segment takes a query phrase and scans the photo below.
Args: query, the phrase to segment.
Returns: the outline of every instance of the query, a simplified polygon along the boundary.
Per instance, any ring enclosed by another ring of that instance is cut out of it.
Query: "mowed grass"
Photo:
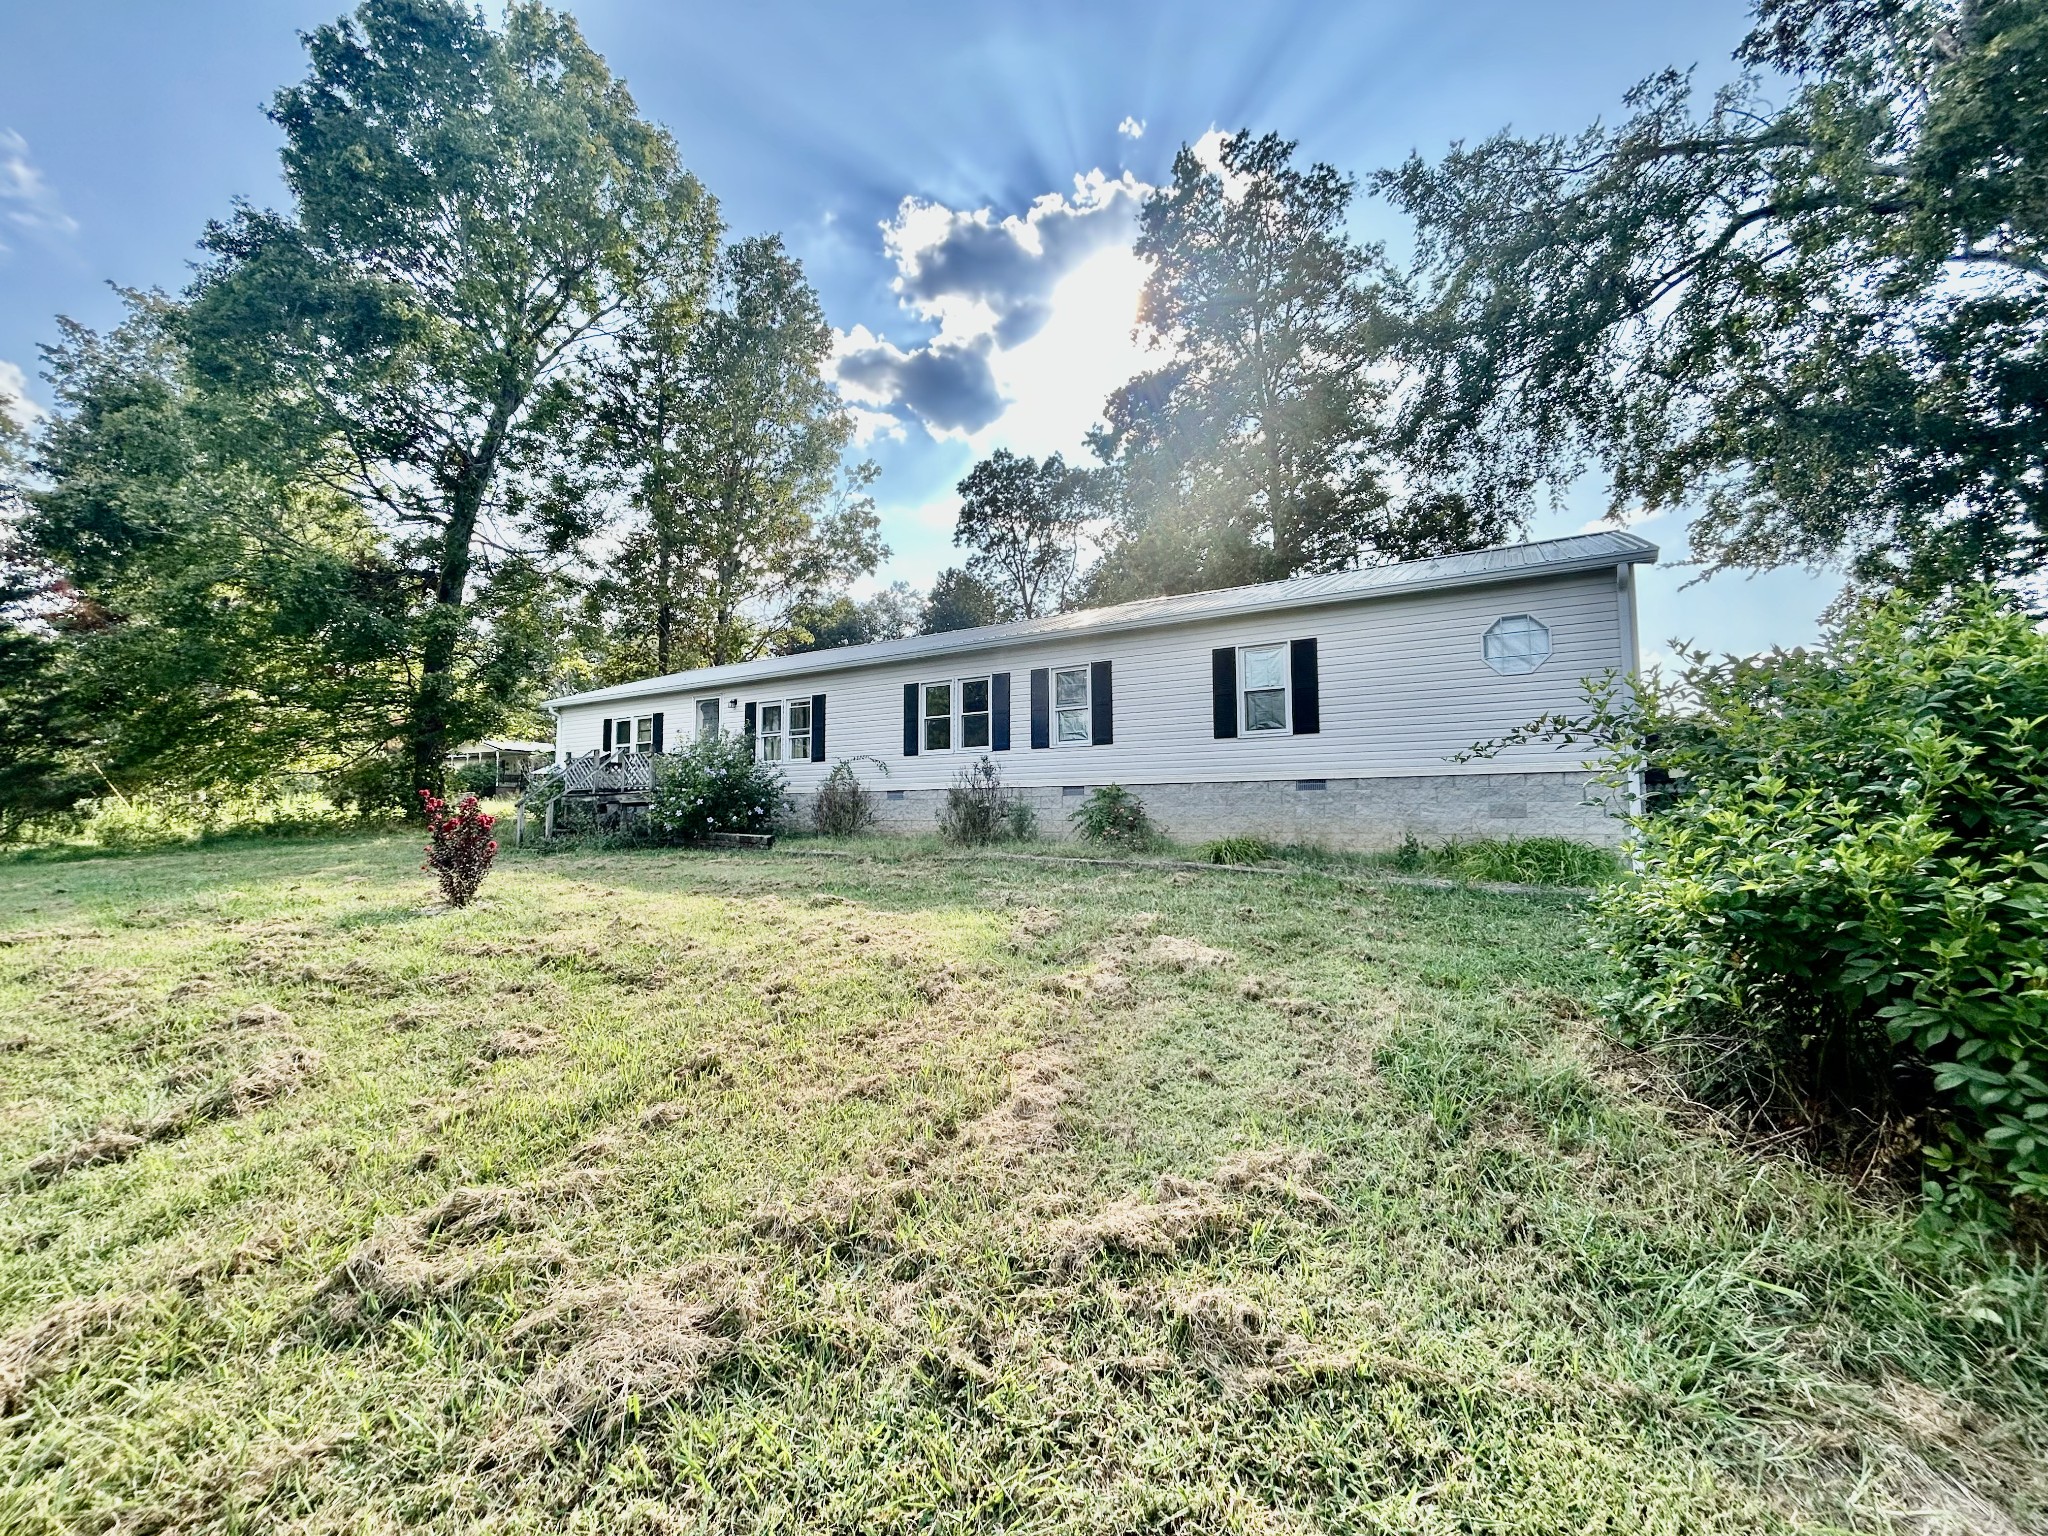
[[[1925,1254],[1899,1204],[1731,1137],[1605,1038],[1590,1004],[1600,985],[1574,900],[1264,875],[809,852],[508,855],[469,911],[432,911],[414,840],[382,837],[0,868],[0,1531],[1678,1532],[2039,1530],[2048,1519],[2048,1314],[2039,1271],[1998,1255]]]

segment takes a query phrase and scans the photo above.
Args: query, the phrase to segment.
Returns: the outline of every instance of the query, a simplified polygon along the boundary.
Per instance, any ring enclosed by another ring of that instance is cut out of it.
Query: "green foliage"
[[[484,796],[494,794],[498,787],[498,774],[495,765],[487,762],[461,764],[449,777],[449,785],[452,793]]]
[[[2048,1196],[2048,636],[1986,590],[1932,613],[1903,596],[1862,609],[1831,630],[1825,651],[1716,663],[1694,656],[1680,679],[1627,703],[1600,689],[1585,725],[1611,738],[1617,765],[1672,771],[1684,788],[1669,810],[1636,821],[1637,879],[1608,886],[1599,901],[1609,949],[1626,973],[1622,1016],[1644,1038],[1719,1042],[1701,1053],[1746,1088],[1862,1114],[1914,1116],[1924,1122],[1932,1172],[1996,1195]]]
[[[860,783],[855,768],[856,761],[870,761],[885,776],[889,771],[886,763],[876,758],[843,758],[836,761],[817,792],[813,806],[813,826],[821,836],[848,837],[859,835],[874,824],[877,815],[872,792]]]
[[[1165,831],[1152,822],[1140,798],[1122,785],[1112,784],[1094,788],[1070,818],[1079,837],[1086,841],[1125,851],[1144,851],[1158,846],[1165,839]]]
[[[1493,882],[1567,886],[1592,886],[1613,879],[1620,869],[1615,855],[1608,850],[1566,838],[1541,836],[1524,838],[1452,840],[1435,849],[1410,853],[1406,842],[1395,856],[1401,867],[1463,879]]]
[[[953,540],[976,551],[966,567],[967,574],[995,593],[1002,608],[1015,618],[1034,618],[1066,609],[1079,576],[1079,539],[1086,512],[1087,473],[1069,467],[1057,452],[1040,461],[999,449],[975,466],[956,488],[962,499]]]
[[[919,632],[924,602],[906,582],[896,581],[859,602],[843,594],[802,605],[791,613],[789,636],[783,654],[796,654],[905,637]]]
[[[573,470],[564,453],[578,401],[569,381],[604,343],[627,294],[652,284],[682,285],[702,257],[709,202],[664,133],[646,122],[568,17],[531,2],[511,4],[499,29],[456,0],[364,0],[352,16],[307,33],[308,77],[278,94],[270,115],[281,130],[288,208],[276,213],[245,207],[207,232],[209,256],[182,327],[210,392],[238,402],[251,457],[320,466],[321,478],[382,513],[413,604],[397,654],[408,670],[404,733],[416,788],[438,786],[449,745],[491,730],[531,695],[546,666],[522,617],[542,584],[539,563],[589,532],[597,499],[560,484]],[[490,526],[492,557],[479,560],[479,530]]]
[[[1203,850],[1209,862],[1219,865],[1250,865],[1262,863],[1272,858],[1275,851],[1265,840],[1251,836],[1233,836],[1213,841]]]
[[[2014,582],[2039,568],[2048,536],[2048,445],[2036,409],[2048,371],[2048,202],[2038,168],[2048,156],[2048,13],[2039,0],[1927,0],[1881,5],[1765,0],[1738,57],[1758,73],[1696,103],[1688,74],[1669,69],[1636,87],[1624,118],[1574,136],[1500,137],[1380,176],[1376,187],[1417,220],[1416,308],[1409,317],[1407,442],[1418,469],[1488,505],[1519,507],[1600,464],[1616,511],[1704,506],[1687,528],[1692,554],[1714,568],[1827,563],[1847,555],[1860,578],[1931,593],[1979,580]]]
[[[1004,605],[1001,597],[977,577],[960,568],[947,568],[935,578],[924,606],[921,627],[923,634],[939,633],[986,626],[1006,621],[1015,616]]]
[[[593,369],[591,455],[625,483],[638,516],[597,588],[612,643],[636,647],[640,674],[735,662],[781,647],[804,629],[800,617],[834,587],[869,572],[886,554],[869,490],[876,472],[872,463],[840,472],[854,424],[826,375],[833,337],[816,293],[777,236],[739,240],[719,257],[707,297],[693,286],[632,301],[617,349]]]
[[[736,733],[693,741],[686,749],[655,758],[655,789],[647,818],[650,831],[666,841],[689,843],[715,833],[766,833],[772,831],[785,808],[786,784],[779,768],[756,760],[753,739]]]
[[[937,817],[939,834],[946,842],[959,846],[975,846],[1029,838],[1035,830],[1035,817],[1028,806],[1003,790],[1000,767],[992,756],[985,754],[958,774]]]
[[[1145,199],[1136,251],[1151,264],[1139,322],[1169,361],[1112,394],[1091,445],[1107,467],[1097,486],[1098,514],[1108,520],[1104,558],[1091,575],[1092,595],[1109,601],[1267,581],[1372,562],[1448,553],[1500,542],[1516,519],[1478,511],[1453,497],[1430,494],[1406,503],[1396,501],[1385,377],[1385,266],[1379,250],[1356,245],[1346,230],[1354,183],[1327,164],[1296,167],[1292,142],[1246,131],[1223,138],[1215,164],[1184,144],[1174,160],[1172,181]]]

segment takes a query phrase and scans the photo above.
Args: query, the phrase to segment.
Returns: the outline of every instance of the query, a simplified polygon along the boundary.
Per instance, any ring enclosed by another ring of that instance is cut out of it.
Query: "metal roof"
[[[1654,561],[1658,546],[1633,534],[1615,529],[1507,546],[1462,554],[1219,590],[1155,598],[1001,624],[755,660],[664,675],[548,700],[550,708],[681,692],[715,692],[736,685],[937,655],[956,654],[1081,633],[1112,633],[1237,615],[1362,600]]]
[[[506,739],[484,739],[452,748],[450,756],[487,751],[512,752],[543,752],[551,754],[554,750],[554,743]]]

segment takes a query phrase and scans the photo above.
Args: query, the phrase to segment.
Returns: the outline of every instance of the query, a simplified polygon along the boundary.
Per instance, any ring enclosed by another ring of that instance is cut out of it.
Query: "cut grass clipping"
[[[1370,884],[1357,863],[1268,882],[1191,869],[950,861],[891,850],[870,859],[563,850],[507,857],[471,909],[423,913],[414,840],[404,835],[0,867],[0,1001],[8,1018],[0,1165],[10,1183],[0,1255],[0,1531],[858,1532],[1993,1532],[2048,1527],[2048,1311],[2039,1270],[2005,1253],[1929,1252],[1904,1201],[1742,1141],[1599,1031],[1596,973],[1573,898]]]

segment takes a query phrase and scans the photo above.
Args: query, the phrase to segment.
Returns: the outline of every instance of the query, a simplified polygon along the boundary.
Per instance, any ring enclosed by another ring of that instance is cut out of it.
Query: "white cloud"
[[[23,429],[32,429],[48,414],[30,395],[27,377],[19,365],[0,358],[0,409],[5,409]]]
[[[1151,188],[1128,173],[1112,179],[1098,169],[1075,177],[1071,193],[1047,193],[1021,213],[1001,214],[991,207],[961,210],[909,197],[881,228],[883,253],[897,270],[891,285],[902,311],[933,333],[925,341],[901,345],[863,324],[837,334],[833,374],[849,402],[896,421],[917,420],[931,437],[1037,453],[1078,451],[1107,394],[1147,365],[1131,336],[1146,269],[1131,250],[1138,208]]]
[[[1146,130],[1146,121],[1127,114],[1120,122],[1117,129],[1119,134],[1133,139],[1142,139]]]
[[[67,236],[78,231],[78,222],[63,210],[53,189],[44,180],[38,167],[31,160],[27,141],[15,130],[0,128],[0,224],[40,237]],[[0,252],[8,248],[0,241]]]

